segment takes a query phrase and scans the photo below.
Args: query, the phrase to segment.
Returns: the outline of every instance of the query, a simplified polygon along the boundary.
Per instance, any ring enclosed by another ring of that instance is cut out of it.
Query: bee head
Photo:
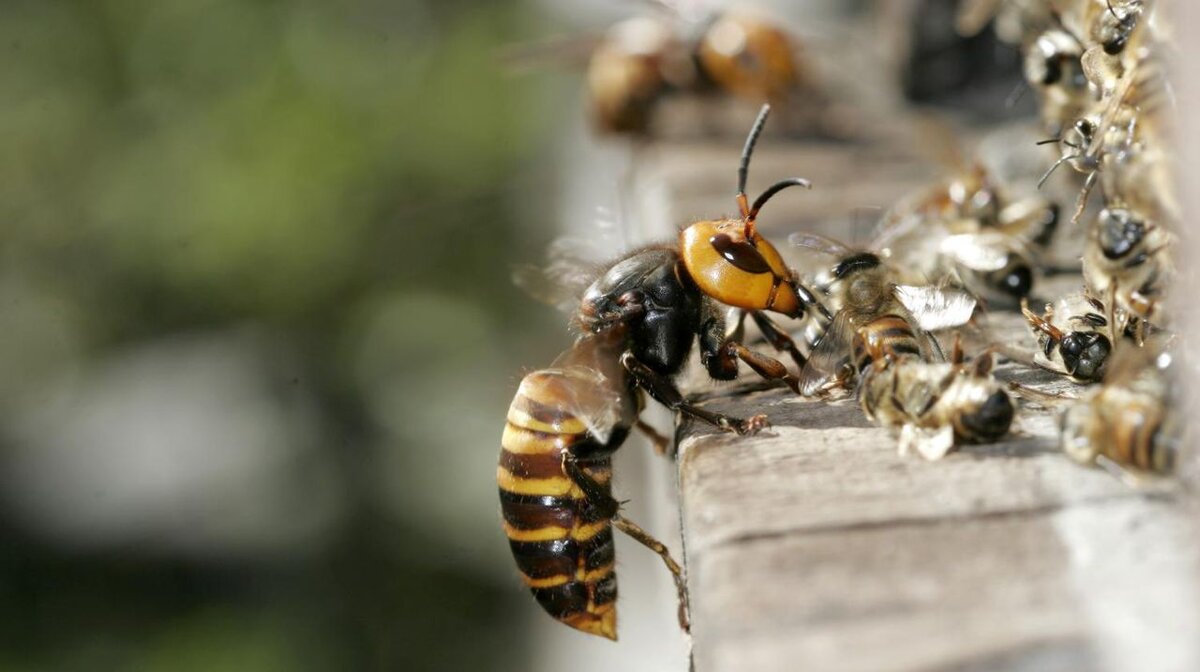
[[[1077,62],[1081,54],[1078,42],[1075,38],[1064,30],[1058,29],[1048,31],[1039,36],[1027,52],[1024,64],[1024,73],[1027,81],[1032,84],[1050,86],[1062,82],[1067,75],[1066,69],[1072,62]]]
[[[1101,333],[1073,331],[1064,336],[1059,346],[1059,351],[1066,369],[1070,375],[1081,380],[1094,381],[1102,377],[1112,347],[1109,339]]]
[[[1096,229],[1097,242],[1104,256],[1111,261],[1127,257],[1145,239],[1146,225],[1128,209],[1119,208],[1106,208],[1100,213]]]
[[[1107,9],[1099,15],[1094,26],[1093,34],[1095,39],[1102,47],[1105,53],[1109,55],[1117,55],[1123,52],[1136,25],[1141,9],[1141,0],[1132,0],[1126,3],[1123,8],[1117,9],[1110,0],[1106,0]]]
[[[1002,390],[996,390],[972,411],[962,415],[960,421],[965,435],[974,441],[989,442],[997,440],[1007,433],[1014,416],[1014,409],[1010,397]]]

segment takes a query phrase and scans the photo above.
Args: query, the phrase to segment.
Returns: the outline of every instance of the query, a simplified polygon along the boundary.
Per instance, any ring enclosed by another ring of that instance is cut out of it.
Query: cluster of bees
[[[766,416],[730,417],[690,403],[676,385],[698,340],[700,364],[714,380],[734,380],[741,365],[808,398],[854,394],[867,418],[897,433],[900,451],[937,460],[962,443],[992,443],[1009,433],[1017,408],[1013,394],[1063,406],[1061,446],[1069,457],[1134,476],[1170,473],[1182,437],[1171,394],[1172,339],[1163,298],[1171,275],[1171,244],[1178,216],[1166,144],[1170,103],[1159,55],[1165,36],[1152,4],[1138,0],[965,2],[963,26],[976,22],[966,12],[994,17],[1025,53],[1025,76],[1039,97],[1041,120],[1059,156],[1046,159],[1050,171],[1065,163],[1080,174],[1078,203],[1059,204],[1040,194],[1016,198],[979,164],[897,203],[882,219],[872,243],[859,249],[811,233],[796,233],[779,249],[755,227],[761,208],[786,188],[811,186],[803,177],[781,179],[751,201],[745,189],[753,152],[771,107],[764,105],[748,136],[737,171],[736,216],[702,220],[684,227],[675,241],[634,249],[590,275],[570,314],[578,338],[549,367],[525,375],[508,411],[498,472],[503,527],[519,570],[538,603],[555,619],[582,631],[616,640],[614,526],[660,555],[678,586],[680,625],[689,628],[684,574],[664,545],[623,516],[611,489],[612,456],[634,428],[645,431],[663,452],[668,442],[638,419],[647,395],[680,415],[744,436],[769,427]],[[591,83],[601,130],[643,130],[654,99],[668,90],[670,61],[685,52],[693,74],[733,94],[781,100],[802,84],[776,50],[794,51],[784,33],[742,30],[735,62],[744,74],[732,74],[707,56],[723,38],[705,32],[687,47],[666,39],[654,58],[609,47],[595,52]],[[1022,310],[1038,350],[1027,362],[1080,383],[1077,394],[1049,395],[995,378],[996,353],[1019,358],[988,340],[978,321],[985,311]],[[1043,261],[1073,206],[1072,227],[1083,227],[1081,289],[1036,313],[1027,300],[1045,270]],[[742,339],[747,316],[772,348],[796,367],[748,347]],[[964,354],[963,335],[979,343],[973,359]],[[770,313],[795,321],[797,328],[783,328]],[[763,83],[768,73],[791,73],[777,82]],[[1100,194],[1100,208],[1087,205],[1091,193]]]

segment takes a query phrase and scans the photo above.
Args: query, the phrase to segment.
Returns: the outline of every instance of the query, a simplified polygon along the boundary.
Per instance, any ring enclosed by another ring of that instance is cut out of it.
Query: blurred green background
[[[514,1],[320,0],[6,0],[0,4],[0,552],[0,670],[142,670],[527,669],[525,614],[541,618],[515,580],[497,524],[493,476],[501,416],[524,364],[541,362],[567,339],[561,318],[521,296],[508,279],[513,261],[534,259],[550,235],[553,183],[547,157],[565,93],[543,79],[510,77],[496,59],[497,49],[542,33],[538,10]]]

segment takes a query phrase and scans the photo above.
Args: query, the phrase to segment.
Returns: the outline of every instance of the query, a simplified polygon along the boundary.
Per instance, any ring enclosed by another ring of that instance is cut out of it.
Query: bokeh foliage
[[[508,282],[509,264],[542,235],[527,205],[546,170],[538,167],[548,118],[531,80],[506,76],[494,55],[502,46],[533,32],[534,12],[515,2],[252,0],[11,0],[0,4],[0,391],[0,420],[18,426],[40,405],[47,381],[88,380],[101,364],[156,343],[250,327],[267,351],[287,353],[266,368],[266,394],[285,400],[302,393],[307,459],[336,500],[310,532],[275,547],[179,549],[152,537],[90,538],[84,543],[40,529],[26,502],[6,495],[0,542],[0,668],[22,670],[503,669],[520,666],[520,624],[506,615],[518,594],[491,554],[498,549],[490,480],[500,417],[520,356],[546,349],[525,343],[554,319],[521,298]],[[4,455],[41,450],[37,436],[5,434]],[[104,501],[102,493],[79,493],[80,508]],[[143,478],[145,465],[128,464],[129,478]]]

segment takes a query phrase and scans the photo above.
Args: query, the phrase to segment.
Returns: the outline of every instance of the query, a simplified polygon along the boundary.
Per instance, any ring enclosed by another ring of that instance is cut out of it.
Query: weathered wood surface
[[[745,383],[690,388],[707,407],[738,415],[767,412],[774,428],[753,438],[732,437],[690,421],[678,428],[678,472],[683,533],[693,611],[695,668],[700,672],[792,670],[1200,670],[1200,547],[1195,506],[1189,495],[1159,488],[1133,489],[1106,472],[1077,466],[1057,451],[1057,412],[1022,403],[1011,437],[996,445],[969,447],[936,463],[897,456],[894,437],[866,422],[855,400],[824,402],[798,398],[785,389],[756,390]],[[852,150],[765,140],[752,168],[752,185],[798,173],[813,179],[817,188],[774,201],[762,220],[766,234],[779,240],[790,230],[813,230],[863,240],[863,225],[851,231],[854,206],[888,204],[937,173],[911,150],[864,147]],[[643,183],[666,184],[648,227],[662,231],[694,216],[729,212],[738,145],[725,148],[675,146],[641,175]],[[997,314],[991,327],[1000,342],[1034,345],[1016,314]],[[997,374],[1044,389],[1073,387],[1058,377],[1005,364]],[[1064,278],[1038,293],[1044,297],[1078,286],[1079,279]]]
[[[692,422],[681,428],[679,467],[684,535],[695,621],[695,653],[698,670],[909,669],[1049,670],[1200,669],[1200,555],[1194,511],[1184,494],[1160,488],[1134,489],[1105,472],[1076,466],[1056,450],[1056,413],[1025,404],[1010,438],[996,445],[969,447],[936,463],[897,455],[893,436],[866,423],[853,399],[829,403],[799,399],[782,389],[714,400],[707,406],[736,414],[767,412],[775,428],[749,440],[717,434]],[[1010,363],[999,374],[1041,384],[1046,376],[1018,372]]]

